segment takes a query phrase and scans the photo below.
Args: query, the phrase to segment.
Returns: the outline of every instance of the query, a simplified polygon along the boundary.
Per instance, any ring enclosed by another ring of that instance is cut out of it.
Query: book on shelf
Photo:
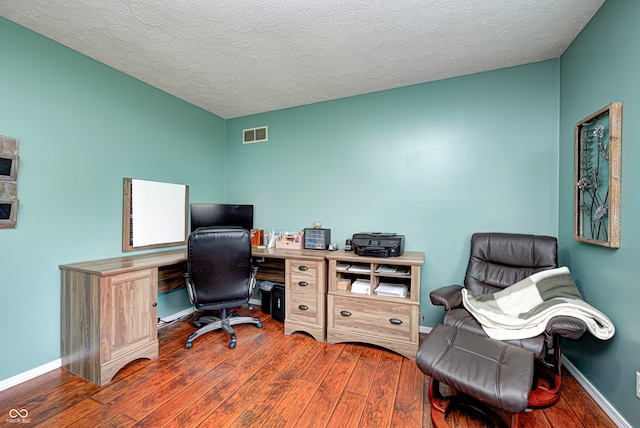
[[[352,293],[363,294],[369,294],[370,290],[370,281],[368,280],[363,279],[359,279],[355,281],[354,281],[351,286],[351,291]]]
[[[387,283],[381,282],[378,286],[374,291],[375,294],[382,296],[395,297],[399,297],[403,298],[407,296],[408,292],[408,288],[406,285],[400,284]]]

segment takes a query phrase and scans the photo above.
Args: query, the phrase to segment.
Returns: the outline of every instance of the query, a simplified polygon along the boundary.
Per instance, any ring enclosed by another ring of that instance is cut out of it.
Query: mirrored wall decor
[[[18,163],[19,159],[18,150],[18,141],[16,138],[0,135],[0,228],[13,228],[17,227],[17,218],[19,201],[17,195]]]

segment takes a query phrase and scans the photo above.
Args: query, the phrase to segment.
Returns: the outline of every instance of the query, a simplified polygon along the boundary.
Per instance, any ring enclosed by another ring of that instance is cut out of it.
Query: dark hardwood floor
[[[26,409],[28,426],[61,427],[227,427],[431,427],[427,390],[428,380],[413,361],[386,350],[359,344],[321,344],[305,334],[283,335],[283,325],[255,308],[252,312],[263,320],[264,327],[259,329],[252,325],[235,326],[238,338],[236,350],[227,349],[227,335],[216,331],[197,339],[190,350],[183,348],[187,335],[195,329],[187,319],[159,329],[160,357],[154,360],[137,360],[121,370],[109,384],[100,387],[59,368],[0,393],[0,413],[10,427],[19,425],[9,420],[16,410]],[[521,419],[522,427],[615,427],[615,425],[571,376],[565,373],[561,400],[553,407],[526,413]],[[451,427],[480,427],[480,423],[456,414],[451,421]]]

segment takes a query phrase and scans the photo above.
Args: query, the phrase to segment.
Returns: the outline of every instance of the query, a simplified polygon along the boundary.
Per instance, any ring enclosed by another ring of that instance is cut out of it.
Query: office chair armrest
[[[587,328],[585,322],[577,318],[568,316],[557,316],[548,321],[546,329],[547,335],[559,335],[565,338],[574,339],[580,338]]]
[[[461,289],[464,287],[457,285],[449,285],[432,291],[430,294],[430,299],[433,305],[440,306],[444,306],[446,312],[447,311],[460,307],[462,304]]]
[[[195,294],[193,288],[193,287],[190,281],[190,277],[188,272],[183,272],[183,276],[185,279],[185,286],[187,290],[189,299],[192,304],[196,304],[195,298]]]
[[[250,278],[249,296],[253,295],[253,289],[254,291],[257,282],[256,278],[259,267],[259,264],[252,261],[251,267]]]

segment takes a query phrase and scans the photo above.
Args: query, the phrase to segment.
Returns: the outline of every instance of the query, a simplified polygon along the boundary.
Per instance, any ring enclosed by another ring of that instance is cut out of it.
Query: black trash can
[[[261,281],[259,286],[261,295],[261,309],[264,314],[271,315],[272,311],[272,290],[275,283],[268,281]]]
[[[272,303],[271,308],[272,312],[271,314],[273,319],[278,321],[283,322],[285,318],[285,289],[283,284],[277,283],[273,286],[272,293]]]

